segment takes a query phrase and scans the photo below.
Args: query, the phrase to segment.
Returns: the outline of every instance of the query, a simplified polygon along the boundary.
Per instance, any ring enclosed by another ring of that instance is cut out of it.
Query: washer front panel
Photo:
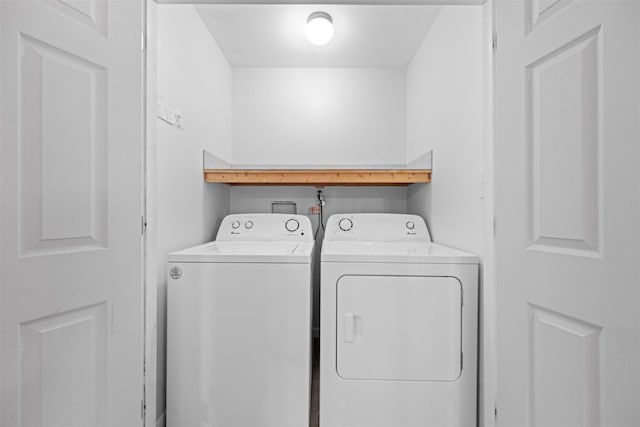
[[[227,427],[297,427],[307,425],[309,414],[311,361],[311,264],[239,263],[172,263],[169,268],[178,268],[183,272],[179,278],[168,277],[167,370],[167,425],[179,427],[196,426]]]

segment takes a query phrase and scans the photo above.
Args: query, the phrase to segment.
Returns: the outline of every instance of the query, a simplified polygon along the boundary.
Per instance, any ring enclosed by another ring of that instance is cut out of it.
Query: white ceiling
[[[257,5],[237,4],[233,5],[197,5],[196,9],[232,66],[239,67],[403,67],[411,60],[441,9],[441,6],[310,5]],[[308,42],[305,35],[305,26],[308,15],[315,11],[324,11],[332,15],[335,31],[334,38],[327,46],[317,47]]]

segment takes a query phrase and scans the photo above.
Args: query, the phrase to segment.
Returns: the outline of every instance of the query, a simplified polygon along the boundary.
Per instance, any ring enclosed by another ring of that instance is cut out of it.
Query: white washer
[[[477,336],[477,298],[478,258],[473,255],[431,242],[427,228],[422,218],[414,215],[390,214],[347,214],[331,216],[327,223],[321,258],[320,426],[415,427],[419,426],[448,427],[476,426]]]
[[[215,241],[169,254],[167,349],[167,427],[207,426],[224,427],[264,427],[307,426],[309,417],[311,338],[312,261],[314,245],[312,227],[308,217],[299,215],[263,214],[228,215],[222,222]]]

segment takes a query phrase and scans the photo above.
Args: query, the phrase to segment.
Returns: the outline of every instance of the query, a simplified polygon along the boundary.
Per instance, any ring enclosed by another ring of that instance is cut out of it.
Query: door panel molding
[[[46,3],[51,7],[56,9],[82,25],[88,26],[97,32],[103,35],[108,36],[107,10],[108,4],[106,0],[88,0],[84,1],[76,0],[48,0]]]
[[[577,0],[528,0],[525,8],[526,14],[525,21],[526,19],[526,32],[529,33],[535,30],[535,28],[554,16],[571,3]]]
[[[526,119],[528,210],[531,238],[529,248],[542,251],[599,258],[603,256],[603,217],[601,160],[602,146],[601,60],[602,56],[601,35],[600,25],[545,55],[526,66]]]
[[[20,424],[28,426],[44,425],[87,426],[106,426],[107,375],[108,369],[106,356],[109,347],[108,314],[108,302],[100,303],[48,316],[40,319],[23,322],[19,325],[20,331],[19,345],[16,349],[20,363],[20,379],[18,383],[21,404],[19,416]]]
[[[529,393],[530,405],[529,410],[531,426],[546,425],[565,425],[596,426],[600,425],[600,356],[603,331],[602,327],[529,303]],[[558,381],[559,377],[570,378],[570,381]]]
[[[19,112],[19,173],[18,192],[21,199],[19,209],[20,234],[19,241],[21,256],[48,255],[97,249],[107,247],[107,126],[106,120],[107,100],[107,69],[103,66],[25,34],[19,34],[21,58],[19,66],[20,89],[17,108]]]

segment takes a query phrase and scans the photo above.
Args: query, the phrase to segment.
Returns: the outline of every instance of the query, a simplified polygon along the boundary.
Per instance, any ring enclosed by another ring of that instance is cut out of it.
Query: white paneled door
[[[502,426],[640,426],[640,209],[640,129],[640,2],[633,0],[497,0],[496,111],[495,173],[496,187],[496,236],[498,304],[498,374],[497,425]]]
[[[0,425],[5,426],[141,426],[141,403],[143,396],[143,301],[141,215],[143,203],[143,162],[142,69],[141,34],[143,19],[143,0],[0,0],[1,167],[0,172],[1,227],[0,266]]]

